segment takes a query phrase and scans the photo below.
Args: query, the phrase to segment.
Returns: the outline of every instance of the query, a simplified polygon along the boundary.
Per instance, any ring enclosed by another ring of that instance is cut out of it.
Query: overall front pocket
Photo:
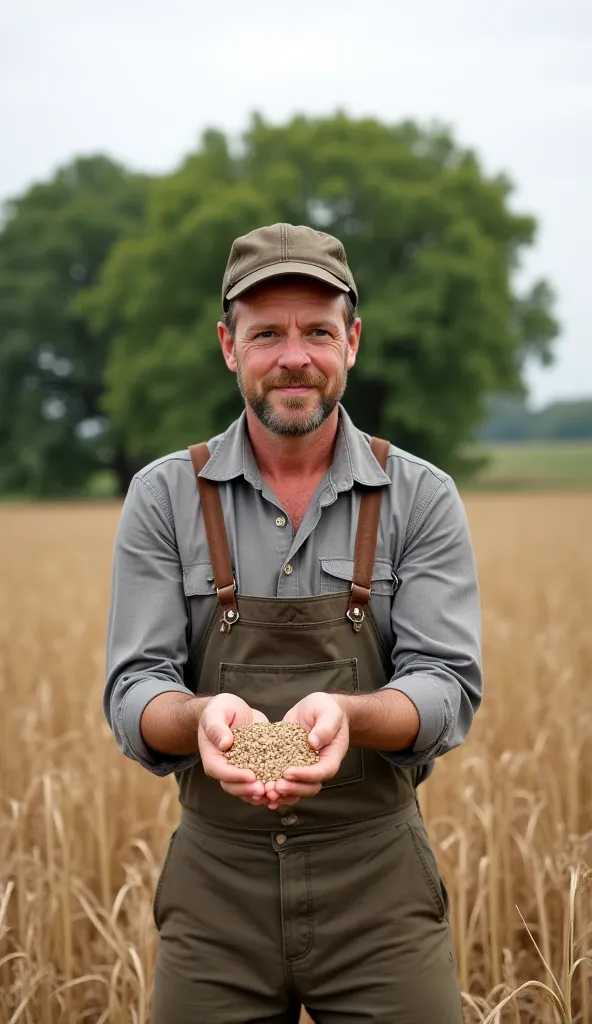
[[[359,684],[357,658],[339,661],[297,665],[268,665],[220,663],[217,691],[232,693],[240,697],[253,708],[264,713],[270,722],[281,721],[286,713],[304,697],[314,692],[355,694],[359,692]],[[350,748],[344,759],[336,776],[323,784],[324,788],[360,781],[364,778],[363,755],[361,749]]]

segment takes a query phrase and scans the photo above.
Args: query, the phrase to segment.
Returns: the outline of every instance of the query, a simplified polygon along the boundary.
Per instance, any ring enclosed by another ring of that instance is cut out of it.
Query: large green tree
[[[345,401],[357,424],[454,471],[461,469],[463,446],[474,434],[490,392],[520,390],[525,359],[532,357],[548,362],[557,326],[551,314],[552,295],[544,281],[518,295],[513,280],[522,250],[533,242],[535,221],[509,209],[510,183],[504,176],[487,177],[473,153],[458,146],[444,129],[422,129],[411,122],[392,127],[372,120],[353,120],[341,114],[323,119],[296,118],[283,126],[271,126],[256,116],[237,149],[220,132],[206,131],[197,150],[176,173],[160,180],[152,190],[143,234],[117,244],[107,263],[99,286],[83,304],[94,330],[117,332],[109,363],[106,409],[131,450],[144,459],[184,445],[224,427],[241,406],[235,384],[220,358],[214,325],[220,314],[220,282],[232,239],[258,225],[280,221],[312,224],[342,238],[359,288],[364,327],[360,357],[350,379]]]
[[[91,474],[98,469],[111,469],[124,487],[132,468],[122,433],[109,427],[102,404],[105,365],[111,338],[110,331],[91,331],[88,322],[73,310],[79,292],[96,285],[101,264],[114,244],[142,221],[147,179],[131,173],[103,156],[81,158],[59,170],[49,182],[34,185],[23,196],[6,203],[0,237],[0,490],[41,495],[63,495],[83,491]]]

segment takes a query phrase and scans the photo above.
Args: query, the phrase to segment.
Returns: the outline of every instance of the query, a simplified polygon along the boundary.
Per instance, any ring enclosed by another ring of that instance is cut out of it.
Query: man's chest
[[[339,495],[330,490],[311,499],[307,494],[300,496],[293,492],[274,496],[275,500],[236,484],[219,488],[231,560],[240,603],[240,595],[286,598],[301,598],[349,591],[353,581],[354,556],[359,510],[359,496],[351,491]],[[181,553],[185,596],[187,600],[193,644],[198,643],[212,613],[215,600],[215,588],[209,548],[202,515],[195,516],[191,544]],[[372,584],[372,606],[387,643],[390,638],[390,608],[394,592],[393,559],[396,543],[387,518],[379,530]]]
[[[286,513],[292,527],[294,534],[296,534],[300,527],[310,506],[316,487],[304,486],[301,488],[281,488],[276,492],[279,504]]]

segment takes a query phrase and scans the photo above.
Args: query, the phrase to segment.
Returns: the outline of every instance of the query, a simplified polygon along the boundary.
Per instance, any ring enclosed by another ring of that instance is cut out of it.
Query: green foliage
[[[524,397],[506,396],[498,396],[489,404],[489,416],[479,432],[480,440],[487,442],[507,442],[527,440],[553,441],[568,440],[580,440],[592,438],[592,398],[576,400],[554,402],[539,410],[531,410]]]
[[[133,174],[104,157],[80,158],[6,206],[0,234],[0,491],[41,495],[102,492],[116,480],[122,490],[135,464],[222,430],[242,407],[234,379],[223,364],[216,336],[222,274],[233,238],[256,226],[279,221],[309,223],[343,239],[360,291],[364,327],[360,357],[349,381],[346,403],[357,424],[456,472],[470,464],[462,454],[484,414],[486,397],[493,392],[521,392],[523,364],[528,357],[548,362],[557,326],[551,315],[552,295],[543,281],[521,296],[512,289],[512,274],[534,236],[534,220],[509,210],[510,185],[505,177],[486,178],[474,154],[459,147],[445,130],[406,123],[394,126],[338,115],[322,119],[299,117],[280,127],[254,117],[238,151],[222,133],[211,130],[176,172],[157,181]]]
[[[147,180],[131,174],[103,156],[79,159],[58,171],[50,181],[33,186],[21,197],[6,204],[0,239],[0,491],[45,495],[80,493],[93,470],[110,467],[125,477],[128,469],[121,438],[107,428],[101,401],[104,385],[104,370],[111,340],[109,332],[93,332],[74,308],[77,294],[97,283],[100,266],[116,241],[141,221]]]
[[[531,423],[533,414],[524,395],[501,395],[492,397],[487,404],[487,416],[479,431],[479,440],[488,443],[499,443],[525,440],[530,437]]]
[[[281,221],[310,224],[329,231],[343,240],[359,288],[364,327],[360,357],[349,381],[346,403],[357,424],[456,472],[463,466],[462,449],[483,416],[485,397],[492,392],[520,390],[522,367],[526,356],[548,361],[557,327],[551,315],[552,298],[548,286],[540,281],[525,295],[514,294],[511,277],[524,247],[533,242],[534,221],[509,210],[509,185],[505,177],[486,178],[474,154],[458,147],[445,130],[423,130],[411,123],[393,126],[338,115],[324,119],[297,118],[278,128],[255,116],[238,153],[233,153],[222,133],[206,132],[199,148],[176,173],[159,181],[151,192],[145,233],[114,247],[98,288],[84,299],[84,309],[96,331],[118,330],[109,364],[106,409],[133,452],[146,459],[223,429],[241,407],[234,380],[222,364],[214,326],[220,314],[220,281],[233,238],[259,225]]]
[[[576,401],[564,401],[552,403],[534,414],[531,436],[538,439],[566,440],[592,438],[592,399],[583,399]]]

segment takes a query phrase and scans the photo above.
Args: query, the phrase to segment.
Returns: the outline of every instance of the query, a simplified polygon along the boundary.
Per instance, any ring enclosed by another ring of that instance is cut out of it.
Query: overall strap
[[[352,621],[354,630],[359,633],[365,614],[365,610],[371,595],[371,584],[378,533],[378,529],[382,495],[382,488],[378,487],[366,492],[361,500],[355,546],[354,563],[350,600],[346,616]],[[371,450],[384,471],[390,446],[388,441],[377,438],[371,438]]]
[[[217,596],[222,611],[221,632],[229,632],[231,627],[240,618],[235,595],[236,585],[233,574],[218,485],[214,482],[198,476],[210,458],[209,448],[205,442],[188,447],[197,481],[212,565]]]

